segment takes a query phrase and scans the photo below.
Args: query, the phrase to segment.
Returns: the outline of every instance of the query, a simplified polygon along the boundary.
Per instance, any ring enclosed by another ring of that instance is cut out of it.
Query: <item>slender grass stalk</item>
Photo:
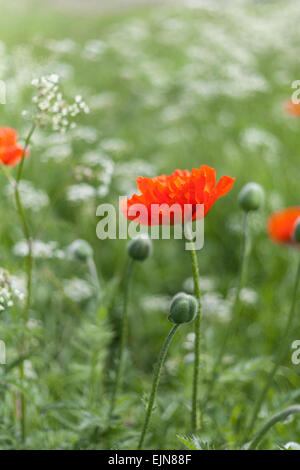
[[[250,443],[248,449],[251,450],[255,450],[260,442],[268,431],[277,423],[284,420],[289,416],[295,414],[299,414],[300,412],[300,405],[293,405],[279,412],[269,419],[260,430],[259,429]]]
[[[281,342],[277,351],[274,364],[267,378],[267,381],[259,396],[253,411],[249,426],[248,427],[245,434],[244,441],[246,441],[251,435],[253,429],[259,412],[264,401],[267,393],[271,385],[275,375],[288,349],[289,345],[289,337],[291,329],[295,319],[297,294],[299,286],[300,280],[300,257],[299,259],[298,266],[295,280],[291,304],[289,313],[284,331],[282,335]]]
[[[192,432],[196,430],[200,424],[200,415],[198,418],[198,393],[200,370],[200,354],[201,332],[201,299],[200,280],[198,262],[197,255],[194,244],[191,240],[189,240],[190,246],[193,248],[190,250],[190,254],[192,265],[193,276],[194,282],[194,290],[196,298],[198,302],[198,310],[197,315],[195,321],[195,341],[194,352],[195,356],[194,361],[193,385],[192,398],[191,425]]]
[[[232,310],[232,314],[231,318],[224,335],[219,352],[217,356],[213,367],[212,376],[206,396],[205,401],[206,405],[212,394],[216,381],[218,374],[219,368],[221,367],[223,358],[225,353],[229,338],[232,336],[236,321],[240,311],[240,294],[243,287],[245,283],[249,254],[249,247],[250,243],[248,229],[248,212],[244,212],[242,235],[243,238],[241,252],[240,265],[238,278],[238,282],[237,286]]]
[[[19,185],[22,175],[25,157],[33,134],[36,128],[36,124],[34,122],[25,141],[21,160],[18,169],[17,177],[15,183],[15,197],[17,209],[19,215],[22,223],[24,235],[28,246],[27,263],[26,273],[27,279],[27,295],[23,315],[23,322],[26,324],[31,303],[32,277],[32,244],[29,227],[23,207],[19,189]],[[21,398],[21,430],[22,440],[26,441],[26,399],[24,394],[22,391]],[[20,378],[21,382],[24,382],[24,362],[22,362],[20,366]],[[26,344],[23,336],[21,348],[21,353],[25,355]]]
[[[121,324],[120,339],[119,354],[117,362],[116,374],[112,392],[110,405],[109,412],[109,420],[113,415],[114,411],[117,397],[122,381],[124,352],[125,348],[128,329],[128,302],[130,281],[131,281],[134,263],[134,259],[130,259],[127,266],[125,273],[124,297],[123,304],[123,308]]]
[[[138,450],[141,450],[143,445],[144,441],[148,428],[155,401],[157,391],[162,367],[164,363],[170,343],[172,339],[180,325],[176,323],[171,329],[164,343],[160,352],[153,379],[152,388],[148,404],[143,426],[141,433],[139,442],[138,446]]]

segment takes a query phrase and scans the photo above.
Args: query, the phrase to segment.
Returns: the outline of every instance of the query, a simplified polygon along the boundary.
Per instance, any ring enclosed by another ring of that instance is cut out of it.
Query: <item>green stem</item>
[[[138,450],[141,450],[142,448],[145,437],[149,424],[155,401],[157,391],[161,372],[161,370],[165,360],[170,343],[172,339],[180,325],[177,324],[172,327],[164,343],[160,352],[154,375],[153,379],[152,388],[145,417],[143,426],[138,446]]]
[[[128,329],[128,303],[130,280],[131,280],[134,263],[134,259],[130,259],[128,263],[127,268],[125,274],[124,299],[123,304],[123,310],[121,324],[119,354],[117,362],[117,366],[115,380],[112,393],[110,406],[109,413],[109,420],[112,416],[115,408],[116,400],[122,381],[123,363],[124,352],[126,344],[127,333]]]
[[[190,250],[194,283],[194,290],[198,303],[198,309],[197,316],[195,320],[195,335],[194,356],[195,354],[194,363],[192,401],[191,424],[192,431],[196,431],[196,430],[200,424],[200,417],[198,420],[198,391],[200,371],[200,358],[201,326],[201,299],[200,282],[198,262],[197,255],[194,244],[191,240],[189,240],[190,246],[193,248]]]
[[[18,167],[18,171],[16,180],[15,185],[15,197],[17,208],[23,227],[23,232],[28,246],[27,263],[27,296],[24,311],[24,319],[26,322],[31,300],[32,273],[32,244],[29,227],[25,214],[22,203],[19,189],[19,185],[22,175],[24,163],[25,158],[31,138],[36,128],[36,124],[34,123],[31,128],[25,141],[22,157],[20,163]]]
[[[267,393],[272,383],[274,377],[288,349],[289,341],[289,336],[291,328],[294,322],[296,310],[295,307],[296,305],[297,295],[300,279],[300,257],[299,259],[298,266],[295,281],[291,305],[290,310],[285,328],[282,337],[281,342],[276,355],[274,364],[268,376],[266,384],[259,396],[253,411],[251,419],[245,435],[245,442],[251,434],[255,424],[258,414],[265,399]]]
[[[287,417],[293,414],[299,414],[300,412],[300,405],[293,405],[276,414],[268,420],[264,426],[256,433],[253,439],[250,443],[248,449],[251,450],[255,450],[257,447],[259,443],[265,435],[277,422],[285,420]]]
[[[212,376],[206,396],[205,403],[206,405],[209,400],[212,394],[216,381],[218,374],[219,369],[222,364],[222,361],[225,353],[229,338],[232,336],[234,328],[240,309],[240,294],[245,282],[248,259],[249,255],[249,251],[248,246],[249,246],[248,223],[248,214],[249,213],[245,212],[243,222],[243,239],[241,253],[241,258],[238,278],[238,282],[233,305],[232,310],[232,315],[224,335],[219,352],[216,359],[213,367]]]
[[[97,301],[102,297],[102,292],[99,278],[97,269],[93,256],[89,256],[87,260],[87,264],[90,272],[90,274],[94,289],[95,289]]]
[[[15,186],[15,197],[17,209],[22,223],[24,235],[28,246],[27,263],[26,273],[27,275],[27,295],[23,315],[23,319],[25,324],[27,323],[31,300],[32,274],[32,244],[29,227],[25,214],[22,203],[19,189],[19,185],[22,175],[25,157],[32,136],[37,125],[34,122],[25,141],[22,157],[19,165]],[[22,440],[25,441],[26,437],[26,401],[24,393],[21,394],[21,428]],[[23,383],[24,380],[24,363],[22,362],[20,369],[20,378]],[[22,351],[23,355],[25,352],[25,341],[23,337]]]

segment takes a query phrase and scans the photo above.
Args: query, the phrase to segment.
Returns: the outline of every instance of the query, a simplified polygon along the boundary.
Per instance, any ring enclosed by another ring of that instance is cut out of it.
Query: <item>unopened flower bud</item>
[[[73,242],[69,247],[69,251],[71,255],[71,256],[82,261],[86,261],[89,258],[93,256],[93,250],[89,243],[87,241],[80,239],[78,239]]]
[[[129,242],[127,247],[128,255],[134,260],[139,261],[143,261],[145,260],[151,255],[152,251],[152,243],[148,236],[144,234],[141,234]]]
[[[294,235],[294,240],[296,243],[300,243],[300,218],[298,218],[295,224]]]
[[[197,314],[198,308],[198,303],[195,297],[192,296],[185,293],[179,293],[173,297],[170,307],[170,312],[168,318],[172,323],[179,324],[184,323],[188,323],[194,320]]]
[[[245,185],[240,192],[238,196],[238,200],[239,204],[243,210],[247,212],[250,211],[254,211],[260,208],[264,201],[264,191],[261,185],[256,183],[252,182]]]

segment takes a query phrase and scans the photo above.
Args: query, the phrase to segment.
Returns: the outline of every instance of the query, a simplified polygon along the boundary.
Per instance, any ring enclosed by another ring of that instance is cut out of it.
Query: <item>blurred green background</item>
[[[136,445],[144,413],[143,398],[150,390],[153,364],[169,327],[166,315],[169,298],[180,290],[190,290],[191,265],[180,241],[155,241],[153,258],[136,267],[130,302],[130,329],[124,389],[119,401],[114,427],[107,431],[106,418],[122,298],[114,289],[126,262],[126,241],[97,240],[95,207],[104,202],[117,204],[119,196],[133,194],[137,175],[151,176],[206,164],[216,168],[218,178],[225,174],[237,178],[233,190],[215,205],[205,220],[205,245],[199,256],[203,295],[203,334],[201,392],[204,396],[212,365],[231,314],[232,294],[237,282],[242,214],[237,204],[237,193],[246,182],[253,181],[261,183],[267,192],[264,209],[250,218],[252,245],[247,286],[243,293],[243,308],[237,333],[231,339],[217,387],[203,417],[203,427],[197,438],[196,447],[233,448],[237,446],[255,399],[263,386],[288,312],[295,269],[295,250],[273,245],[266,234],[266,218],[273,211],[289,205],[299,205],[299,120],[286,116],[283,103],[291,97],[293,81],[299,79],[299,36],[300,6],[298,1],[235,2],[187,2],[180,4],[148,5],[138,8],[78,8],[67,2],[0,2],[0,78],[6,85],[6,105],[0,105],[0,125],[14,127],[23,139],[30,125],[21,112],[31,107],[31,79],[50,73],[58,73],[66,96],[82,95],[91,109],[90,115],[80,118],[77,128],[64,135],[40,130],[34,135],[31,153],[25,165],[23,195],[32,233],[39,242],[34,265],[34,294],[27,333],[31,348],[26,364],[25,392],[28,398],[28,439],[20,444],[18,412],[15,408],[15,395],[21,386],[18,374],[18,339],[22,325],[6,310],[0,316],[0,338],[6,342],[8,366],[0,366],[0,448],[116,448],[129,449]],[[188,435],[192,369],[192,325],[182,327],[172,345],[163,374],[157,404],[147,444],[148,448],[167,449],[186,448],[180,437]],[[23,235],[8,182],[1,173],[0,236],[1,267],[8,269],[21,289],[24,282],[24,265],[20,245]],[[260,415],[260,422],[283,406],[297,402],[299,393],[299,369],[288,356],[277,374]],[[104,306],[98,308],[86,265],[67,258],[67,246],[77,238],[86,239],[93,246],[103,288]],[[300,439],[300,425],[296,418],[293,422],[277,425],[263,442],[263,448],[274,449]],[[300,338],[299,321],[292,337]]]

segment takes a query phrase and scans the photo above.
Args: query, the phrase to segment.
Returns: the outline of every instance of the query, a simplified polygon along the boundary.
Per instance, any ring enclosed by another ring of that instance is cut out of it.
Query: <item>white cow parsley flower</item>
[[[73,128],[75,124],[72,120],[81,112],[88,113],[89,109],[87,105],[84,101],[81,95],[75,96],[73,103],[69,104],[63,96],[59,88],[59,76],[56,74],[52,74],[47,76],[43,76],[32,81],[32,85],[37,89],[37,93],[33,98],[33,102],[36,106],[37,109],[35,117],[36,122],[43,127],[49,125],[56,131],[66,132],[66,129]]]

